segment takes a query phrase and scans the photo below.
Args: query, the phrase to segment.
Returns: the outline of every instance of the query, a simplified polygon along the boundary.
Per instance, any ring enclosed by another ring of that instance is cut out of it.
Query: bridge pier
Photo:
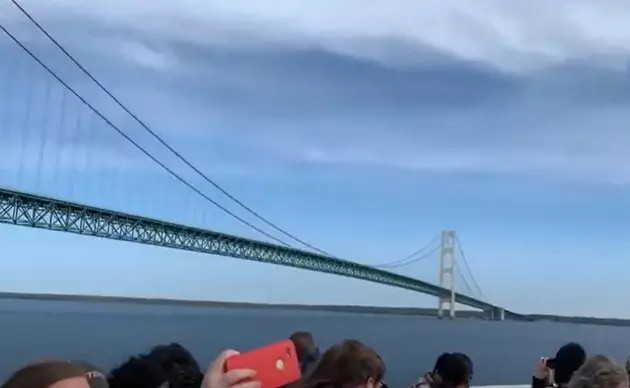
[[[487,311],[488,317],[490,320],[497,321],[504,321],[505,319],[505,311],[504,309],[499,307],[495,307],[495,308],[490,309]]]
[[[448,295],[443,295],[438,298],[438,310],[437,315],[440,320],[443,316],[445,305],[448,305],[450,319],[455,319],[455,276],[456,266],[454,250],[455,248],[455,231],[443,231],[441,239],[440,259],[439,278],[439,283],[440,287],[445,288],[450,291]]]

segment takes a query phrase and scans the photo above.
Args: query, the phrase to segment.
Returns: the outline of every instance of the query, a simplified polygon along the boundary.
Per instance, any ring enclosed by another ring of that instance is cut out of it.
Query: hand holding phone
[[[535,377],[540,380],[545,380],[549,377],[550,373],[549,374],[549,369],[546,364],[547,364],[547,358],[545,357],[541,357],[539,361],[536,365],[534,373],[534,377]]]
[[[284,340],[275,343],[227,358],[224,364],[224,371],[227,372],[234,370],[254,370],[256,374],[254,379],[260,383],[260,388],[277,388],[295,382],[301,378],[301,374],[295,346],[291,340]]]
[[[557,363],[555,358],[546,358],[545,361],[545,365],[548,369],[555,370],[556,368]]]
[[[202,388],[260,388],[260,383],[254,379],[257,371],[245,369],[234,369],[227,373],[224,370],[225,363],[228,358],[240,354],[233,350],[226,350],[214,359],[206,371],[202,384]]]

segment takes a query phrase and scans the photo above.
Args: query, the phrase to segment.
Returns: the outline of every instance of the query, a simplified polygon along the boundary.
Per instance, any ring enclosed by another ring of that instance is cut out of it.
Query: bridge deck
[[[419,292],[435,296],[449,296],[449,290],[420,280],[354,262],[326,256],[310,252],[230,235],[107,210],[4,189],[0,189],[0,223],[11,224],[73,233],[199,252],[275,264],[355,278]],[[457,293],[456,301],[464,305],[485,310],[497,307],[486,302]]]

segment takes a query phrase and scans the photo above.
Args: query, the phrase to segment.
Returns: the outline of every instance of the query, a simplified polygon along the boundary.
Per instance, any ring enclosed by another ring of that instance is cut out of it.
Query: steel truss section
[[[102,209],[57,200],[8,190],[0,189],[0,223],[24,226],[152,245],[274,264],[355,278],[419,292],[439,297],[449,297],[450,291],[446,289],[420,280],[349,261],[329,257],[301,250],[279,246],[268,243],[220,233]],[[456,294],[456,302],[484,310],[492,309],[496,307],[485,302],[460,294]]]

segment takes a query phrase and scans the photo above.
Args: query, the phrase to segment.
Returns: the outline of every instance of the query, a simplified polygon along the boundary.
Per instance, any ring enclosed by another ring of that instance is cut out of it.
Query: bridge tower
[[[455,273],[456,269],[455,248],[456,240],[454,231],[443,231],[441,237],[440,259],[439,276],[439,286],[450,290],[449,295],[438,297],[438,318],[442,318],[445,305],[448,305],[449,311],[449,319],[455,319]]]

